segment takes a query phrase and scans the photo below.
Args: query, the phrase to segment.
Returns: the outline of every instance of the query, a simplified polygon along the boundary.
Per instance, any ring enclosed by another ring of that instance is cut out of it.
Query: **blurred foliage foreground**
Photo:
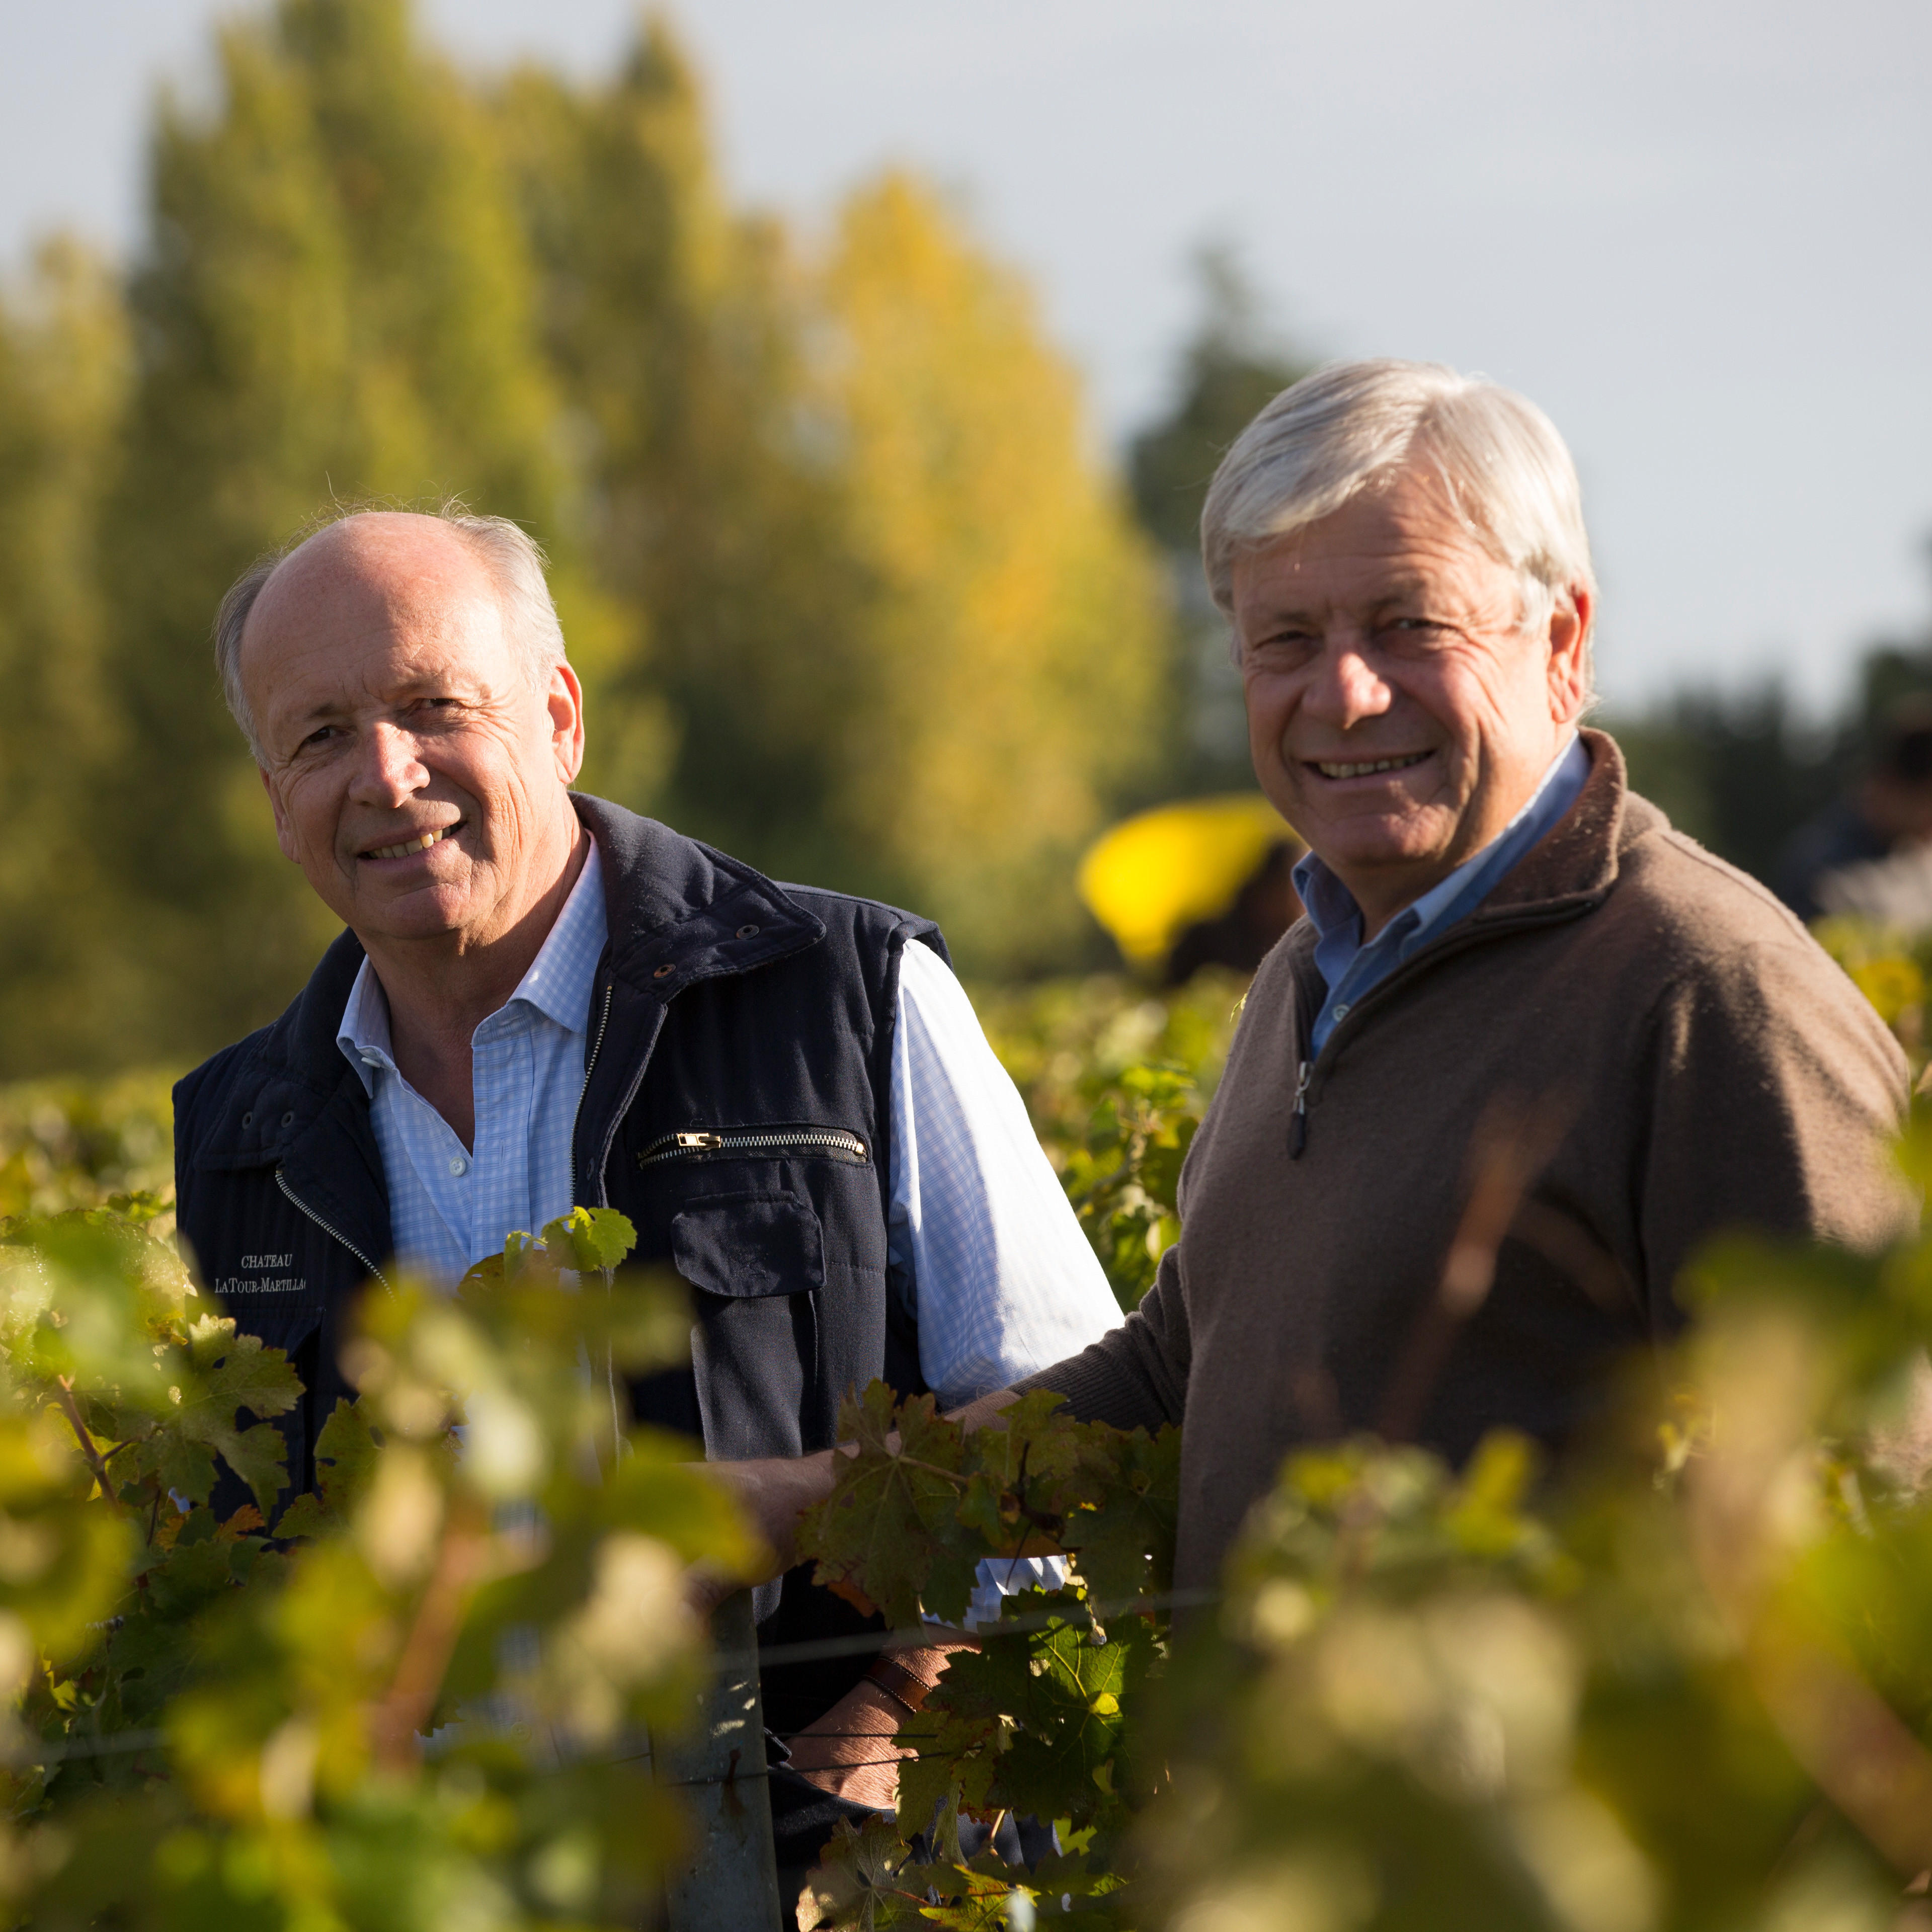
[[[801,1926],[1174,1928],[1175,1932],[1814,1932],[1932,1926],[1932,1531],[1923,1363],[1932,1332],[1932,1238],[1870,1258],[1734,1240],[1709,1252],[1681,1286],[1698,1322],[1678,1350],[1634,1370],[1590,1452],[1554,1473],[1519,1438],[1495,1435],[1458,1471],[1412,1445],[1356,1440],[1294,1455],[1248,1526],[1218,1594],[1181,1604],[1170,1591],[1178,1441],[1074,1424],[1038,1397],[974,1438],[875,1384],[848,1408],[856,1456],[806,1538],[825,1579],[901,1626],[962,1611],[974,1565],[988,1554],[1066,1556],[1065,1587],[1016,1595],[905,1726],[899,1814],[839,1837],[798,1908]],[[686,1562],[742,1565],[743,1538],[678,1445],[644,1434],[612,1465],[578,1368],[584,1343],[641,1365],[682,1347],[677,1303],[656,1284],[560,1294],[556,1270],[608,1268],[628,1230],[580,1213],[473,1275],[456,1298],[371,1294],[349,1362],[361,1396],[328,1424],[322,1493],[263,1525],[283,1477],[273,1418],[296,1397],[289,1366],[201,1304],[138,1192],[139,1084],[120,1096],[134,1148],[74,1089],[70,1131],[50,1089],[4,1117],[7,1186],[39,1191],[0,1237],[0,1665],[11,1693],[0,1744],[10,1800],[0,1888],[15,1922],[38,1925],[485,1928],[648,1923],[679,1816],[641,1760],[644,1726],[675,1726],[704,1660],[676,1588]],[[1173,1178],[1226,1046],[1234,986],[1154,999],[1093,982],[986,999],[984,1012],[1125,1304],[1138,1298],[1173,1230]],[[1923,1038],[1924,970],[1907,949],[1842,932],[1832,943],[1905,1034]],[[1055,1821],[1060,1849],[1029,1869],[968,1855],[958,1825],[1012,1811]],[[1903,1142],[1900,1168],[1921,1197],[1932,1184],[1932,1119]]]
[[[745,1534],[680,1443],[637,1432],[614,1461],[608,1414],[578,1366],[584,1346],[634,1368],[663,1361],[684,1346],[677,1300],[650,1282],[562,1294],[559,1268],[608,1269],[630,1244],[623,1217],[580,1210],[474,1271],[454,1299],[407,1287],[370,1297],[351,1347],[358,1400],[339,1405],[319,1438],[321,1488],[265,1523],[285,1480],[284,1438],[272,1424],[301,1394],[289,1363],[202,1304],[170,1244],[152,1235],[152,1198],[124,1196],[104,1207],[0,1222],[0,1654],[10,1696],[0,1745],[8,1804],[0,1879],[10,1922],[45,1926],[450,1928],[637,1924],[646,1917],[677,1822],[646,1761],[644,1726],[678,1726],[702,1661],[698,1628],[682,1607],[683,1569],[701,1556],[734,1573],[748,1554]]]

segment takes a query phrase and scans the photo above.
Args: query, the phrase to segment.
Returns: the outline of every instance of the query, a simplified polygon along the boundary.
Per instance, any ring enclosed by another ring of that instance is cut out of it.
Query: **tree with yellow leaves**
[[[910,177],[895,174],[854,196],[844,212],[824,289],[832,331],[827,380],[843,436],[849,539],[869,583],[849,704],[839,719],[835,818],[907,896],[943,922],[968,967],[1010,971],[1063,957],[1078,925],[1072,877],[1076,852],[1156,751],[1164,614],[1156,563],[1091,451],[1076,376],[1044,341],[1024,284],[974,248],[944,204]]]

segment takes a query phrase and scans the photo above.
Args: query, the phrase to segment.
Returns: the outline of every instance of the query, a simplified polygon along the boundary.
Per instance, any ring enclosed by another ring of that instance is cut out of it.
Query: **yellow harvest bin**
[[[1263,795],[1245,793],[1190,800],[1144,812],[1111,828],[1086,852],[1078,871],[1078,886],[1083,900],[1130,962],[1143,965],[1158,962],[1187,926],[1226,910],[1273,844],[1301,843]]]

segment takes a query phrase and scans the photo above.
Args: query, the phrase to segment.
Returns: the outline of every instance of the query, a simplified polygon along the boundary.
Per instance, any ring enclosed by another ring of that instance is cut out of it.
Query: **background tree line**
[[[1220,453],[1257,406],[1305,366],[1268,333],[1225,255],[1202,257],[1203,318],[1179,360],[1168,411],[1132,442],[1122,478],[1100,454],[1073,370],[1046,339],[1027,289],[931,188],[902,172],[861,184],[817,238],[731,206],[716,174],[700,83],[666,22],[645,21],[617,72],[586,84],[532,66],[484,79],[464,75],[417,34],[406,0],[280,0],[221,29],[215,104],[156,104],[144,236],[124,267],[56,240],[0,299],[0,1077],[188,1060],[278,1011],[328,935],[326,916],[277,851],[251,764],[220,702],[207,637],[219,594],[242,566],[332,501],[466,500],[525,523],[550,548],[559,605],[592,705],[588,786],[740,854],[770,871],[907,902],[939,918],[969,971],[1015,977],[1106,957],[1071,887],[1075,856],[1111,817],[1151,800],[1250,784],[1237,685],[1193,556],[1200,496]],[[1777,694],[1690,699],[1628,733],[1640,782],[1719,850],[1759,867],[1855,758],[1856,725],[1804,745]],[[1923,646],[1894,651],[1868,681],[1874,693],[1927,675]]]
[[[221,31],[218,105],[196,112],[164,95],[152,133],[146,234],[124,274],[66,242],[46,248],[0,316],[0,1073],[188,1058],[271,1016],[301,982],[324,931],[299,880],[276,853],[253,769],[220,705],[208,651],[210,612],[235,572],[332,500],[431,500],[448,491],[525,523],[550,548],[566,629],[592,698],[590,785],[768,867],[914,904],[941,917],[967,964],[1015,974],[1065,962],[1088,942],[1070,882],[1074,856],[1124,799],[1159,788],[1170,668],[1165,578],[1092,434],[1072,369],[1046,341],[1028,292],[932,190],[901,173],[862,184],[814,244],[729,205],[715,177],[700,87],[668,25],[646,23],[619,72],[586,86],[532,67],[484,82],[464,76],[416,34],[405,0],[284,0]]]

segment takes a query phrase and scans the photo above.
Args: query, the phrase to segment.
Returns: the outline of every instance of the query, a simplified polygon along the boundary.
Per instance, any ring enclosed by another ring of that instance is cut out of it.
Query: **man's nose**
[[[1331,642],[1323,651],[1310,686],[1303,698],[1302,706],[1323,723],[1344,730],[1388,711],[1394,700],[1391,688],[1375,667],[1361,644],[1352,639]]]
[[[413,735],[387,721],[378,721],[365,734],[358,750],[356,781],[356,790],[360,801],[392,806],[403,803],[428,780],[428,774],[418,758]]]

